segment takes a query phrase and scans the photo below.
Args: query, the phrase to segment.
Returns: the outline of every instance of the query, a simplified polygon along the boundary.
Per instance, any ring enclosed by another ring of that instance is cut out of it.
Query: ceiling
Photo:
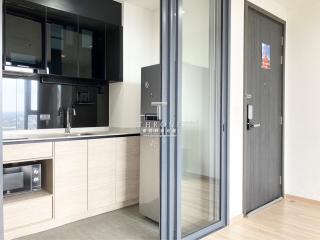
[[[284,6],[289,10],[297,10],[305,5],[311,5],[317,3],[319,3],[319,0],[275,0],[275,1]],[[154,10],[159,9],[160,4],[160,0],[116,0],[114,1],[122,2],[126,2],[134,4],[147,9]]]
[[[302,7],[306,5],[311,5],[317,3],[319,3],[319,0],[275,0],[275,1],[284,6],[290,11],[294,11],[297,10]]]
[[[281,5],[288,9],[290,11],[295,11],[302,7],[306,5],[310,5],[314,4],[319,3],[319,0],[274,0],[277,2]],[[133,4],[147,9],[154,10],[159,9],[160,5],[160,0],[114,0],[120,2],[125,2]]]
[[[125,2],[133,4],[147,9],[154,10],[159,9],[160,5],[160,0],[114,0],[120,2]]]
[[[319,0],[274,0],[277,2],[281,5],[288,9],[289,11],[293,10],[297,10],[305,5],[311,5],[317,3],[319,3]],[[159,9],[160,5],[160,0],[116,0],[114,1],[122,2],[126,2],[142,7],[147,9],[154,10]]]

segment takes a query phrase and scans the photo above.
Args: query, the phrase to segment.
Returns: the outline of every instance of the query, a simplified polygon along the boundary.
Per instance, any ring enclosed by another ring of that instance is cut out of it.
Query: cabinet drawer
[[[18,201],[14,202],[6,203],[6,199],[4,202],[4,227],[5,231],[44,221],[52,219],[53,215],[52,210],[52,195],[48,194],[48,195],[40,197],[35,198],[31,198],[27,200]]]
[[[7,145],[3,146],[3,162],[13,162],[22,160],[35,159],[52,158],[52,143],[50,142],[47,142],[43,143],[31,143],[25,144]]]

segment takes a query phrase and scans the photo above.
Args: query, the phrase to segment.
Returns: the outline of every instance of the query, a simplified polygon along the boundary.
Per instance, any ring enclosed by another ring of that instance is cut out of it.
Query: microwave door
[[[5,173],[4,176],[3,192],[6,194],[8,194],[22,191],[25,189],[24,182],[24,172],[15,172],[11,173]]]
[[[31,191],[32,189],[32,165],[27,165],[29,166],[23,166],[21,167],[21,171],[24,172],[24,190],[27,191]]]

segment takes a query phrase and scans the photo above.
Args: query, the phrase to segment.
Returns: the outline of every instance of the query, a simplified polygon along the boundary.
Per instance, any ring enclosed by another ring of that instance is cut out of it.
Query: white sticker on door
[[[262,61],[261,68],[263,69],[270,70],[271,68],[271,46],[269,44],[263,43],[262,44]]]

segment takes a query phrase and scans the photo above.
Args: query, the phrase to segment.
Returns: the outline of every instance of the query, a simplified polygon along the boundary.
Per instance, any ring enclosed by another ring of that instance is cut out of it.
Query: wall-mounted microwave
[[[3,173],[3,194],[4,196],[8,195],[15,194],[30,192],[41,190],[41,164],[30,164],[32,165],[12,166],[4,166]]]

